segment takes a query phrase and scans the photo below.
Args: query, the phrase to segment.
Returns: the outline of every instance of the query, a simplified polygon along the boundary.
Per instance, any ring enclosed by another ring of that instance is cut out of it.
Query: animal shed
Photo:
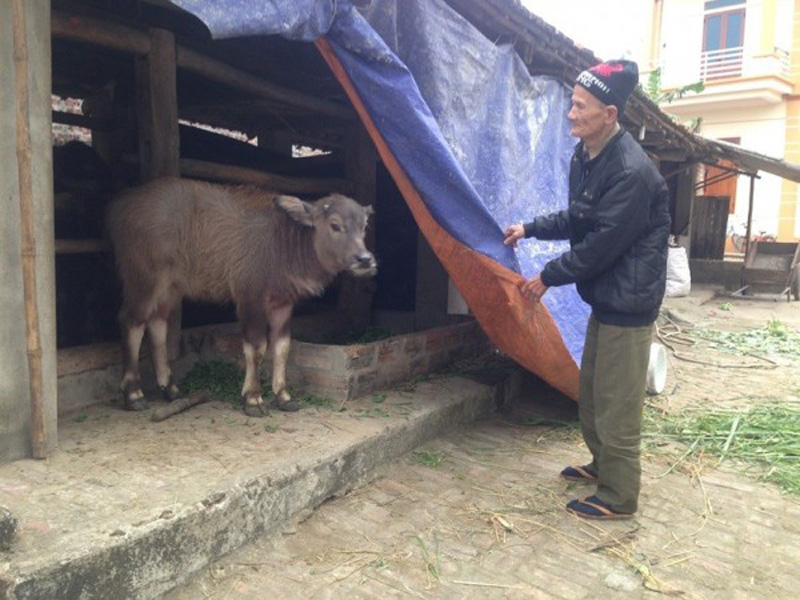
[[[100,234],[100,215],[112,191],[166,174],[231,183],[257,183],[278,191],[313,198],[336,190],[376,207],[374,248],[381,265],[373,286],[360,286],[342,278],[321,301],[299,306],[296,327],[335,323],[348,328],[372,322],[406,333],[464,319],[446,315],[448,280],[412,217],[341,88],[313,44],[293,42],[274,36],[212,41],[203,23],[166,1],[52,0],[52,7],[15,1],[2,8],[4,68],[24,73],[37,84],[25,90],[19,84],[0,94],[6,106],[30,102],[29,135],[37,152],[32,186],[7,178],[8,197],[33,198],[40,211],[36,225],[39,273],[55,267],[58,286],[50,290],[47,278],[25,303],[44,314],[41,343],[28,336],[28,355],[41,358],[46,390],[30,390],[33,430],[47,429],[49,440],[33,434],[34,455],[44,455],[43,446],[53,447],[57,438],[55,396],[60,410],[76,407],[66,398],[105,397],[116,387],[119,358],[115,314],[119,296],[109,254]],[[446,5],[495,44],[511,43],[531,75],[549,75],[566,83],[598,59],[510,0],[446,0]],[[681,180],[692,177],[684,166],[703,159],[709,149],[637,93],[631,100],[622,123]],[[10,433],[0,454],[11,458],[28,454],[26,411],[11,406]],[[232,319],[232,311],[185,304],[182,324],[190,327]],[[82,128],[81,140],[91,139],[91,146],[70,143],[55,149],[52,172],[41,140],[63,133],[64,128]],[[26,34],[29,56],[11,51],[13,6],[27,18]],[[7,254],[4,282],[22,288],[19,259]],[[0,375],[17,374],[28,366],[24,358],[12,355],[0,365]],[[25,398],[27,378],[16,376],[4,398]],[[3,335],[24,341],[24,322],[3,322]],[[13,146],[7,146],[3,155],[15,175]],[[10,307],[24,308],[21,299],[7,291]],[[56,241],[47,219],[55,211]],[[49,311],[51,298],[57,298],[58,316]],[[17,155],[25,147],[18,127]],[[52,90],[54,107],[69,105],[63,110],[49,111]],[[3,231],[18,240],[19,233],[9,226]],[[48,397],[42,428],[42,395]],[[514,337],[511,346],[531,340]],[[50,189],[55,189],[55,203],[49,204]],[[172,353],[177,354],[180,346],[172,340]],[[17,123],[25,123],[24,114],[18,112]],[[7,354],[21,344],[7,344]]]
[[[369,234],[380,264],[376,281],[367,284],[343,277],[336,281],[323,298],[296,307],[297,331],[339,333],[376,325],[403,335],[392,346],[421,347],[424,356],[425,336],[414,338],[413,331],[456,324],[455,335],[437,334],[453,346],[413,364],[415,375],[488,347],[478,327],[456,325],[470,318],[447,314],[447,278],[430,249],[419,239],[416,225],[347,99],[313,44],[288,41],[276,36],[214,42],[200,20],[164,2],[86,0],[78,2],[53,0],[51,15],[53,162],[58,388],[58,414],[115,397],[119,379],[120,350],[116,317],[121,292],[102,226],[104,209],[115,192],[160,176],[173,175],[231,184],[251,184],[312,200],[334,190],[376,207]],[[180,375],[200,356],[236,358],[241,348],[235,343],[212,343],[212,347],[231,350],[204,354],[194,351],[211,339],[224,340],[230,326],[217,335],[207,325],[234,321],[234,309],[186,302],[183,311],[184,343],[175,335],[169,342]],[[348,397],[391,382],[373,373],[344,373],[328,390],[333,397]],[[302,385],[303,365],[321,344],[299,343],[289,364],[290,384]],[[404,376],[404,363],[390,368],[393,382]],[[317,393],[327,391],[319,376],[308,388]],[[381,361],[394,353],[383,351]]]

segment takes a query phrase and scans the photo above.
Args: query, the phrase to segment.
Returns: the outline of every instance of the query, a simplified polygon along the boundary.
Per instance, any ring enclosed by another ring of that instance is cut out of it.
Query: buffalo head
[[[280,196],[276,198],[276,205],[283,210],[296,222],[305,227],[314,228],[314,245],[318,259],[327,270],[332,273],[347,271],[356,276],[374,276],[378,270],[374,255],[366,249],[364,238],[369,215],[373,212],[371,206],[362,206],[351,198],[338,194],[332,194],[314,202],[306,202],[292,196]]]

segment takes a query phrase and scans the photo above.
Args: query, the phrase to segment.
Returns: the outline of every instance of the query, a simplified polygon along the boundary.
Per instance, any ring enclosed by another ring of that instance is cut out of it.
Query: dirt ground
[[[587,456],[576,428],[540,420],[542,415],[574,423],[575,409],[538,385],[525,397],[492,418],[439,439],[387,466],[370,485],[325,503],[303,522],[288,525],[279,536],[254,542],[212,565],[190,584],[167,595],[170,600],[261,598],[421,598],[425,599],[544,598],[651,598],[661,596],[692,598],[796,598],[800,571],[800,501],[731,461],[682,458],[682,448],[648,445],[644,451],[641,508],[634,520],[609,523],[586,522],[568,514],[563,507],[568,500],[591,493],[590,487],[562,482],[556,474],[565,464],[580,464]],[[787,329],[800,332],[800,304],[770,299],[745,300],[714,296],[700,288],[690,296],[666,302],[661,334],[683,358],[670,354],[667,385],[662,395],[648,397],[648,411],[670,415],[690,407],[739,408],[772,401],[800,406],[799,357],[782,355],[770,363],[759,356],[738,357],[706,346],[681,346],[682,334],[692,327],[729,331],[749,331],[777,318]]]

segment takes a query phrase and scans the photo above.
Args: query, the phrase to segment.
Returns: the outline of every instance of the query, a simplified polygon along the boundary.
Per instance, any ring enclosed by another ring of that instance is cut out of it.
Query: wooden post
[[[24,0],[12,0],[14,61],[15,65],[16,104],[16,135],[19,189],[22,263],[26,327],[26,338],[31,409],[30,419],[32,455],[39,460],[47,457],[47,443],[44,424],[42,352],[36,287],[37,263],[36,239],[34,230],[33,199],[32,148],[31,143],[28,74],[29,69]]]
[[[147,181],[163,176],[180,176],[179,157],[179,138],[174,34],[169,31],[154,29],[150,31],[151,42],[149,55],[137,57],[136,68],[137,84],[137,115],[140,161],[140,173],[143,181]]]
[[[360,204],[374,206],[376,198],[376,170],[377,152],[364,126],[359,122],[354,122],[347,130],[345,173],[353,186],[353,196]],[[345,275],[341,280],[338,302],[339,309],[352,327],[363,327],[370,323],[372,299],[376,284],[374,278],[360,279]],[[366,243],[368,249],[374,251],[375,230],[373,216],[367,230]]]
[[[174,34],[166,30],[150,29],[150,53],[136,57],[137,126],[139,143],[140,173],[143,182],[164,176],[180,176],[179,135],[176,70],[176,48]],[[182,313],[181,307],[177,307],[169,316],[168,339],[168,353],[171,360],[180,354],[180,333]]]
[[[750,242],[752,235],[752,219],[754,204],[754,190],[755,176],[751,175],[750,180],[749,198],[747,222],[746,228],[745,249],[745,261],[747,260],[747,256],[750,248]]]

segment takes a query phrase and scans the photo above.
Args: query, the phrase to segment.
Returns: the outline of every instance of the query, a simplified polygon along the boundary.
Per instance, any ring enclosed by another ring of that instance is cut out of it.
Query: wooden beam
[[[259,77],[249,74],[223,62],[182,46],[176,48],[178,66],[212,81],[271,100],[279,101],[289,106],[303,108],[309,111],[349,120],[356,118],[352,109],[348,106],[318,98],[270,83]],[[141,56],[147,55],[150,51],[151,38],[148,34],[140,30],[104,21],[58,11],[53,11],[51,23],[53,36],[62,39],[92,44]]]
[[[266,82],[262,79],[239,70],[221,61],[209,57],[184,47],[178,47],[177,61],[180,68],[221,84],[226,85],[268,99],[277,100],[291,106],[302,107],[314,112],[350,120],[355,118],[352,109],[346,106],[320,99]]]
[[[52,111],[52,123],[81,127],[94,130],[109,131],[112,127],[112,121],[104,119],[102,120],[80,114],[56,111]]]
[[[345,179],[331,178],[304,178],[288,177],[237,166],[220,164],[192,159],[180,159],[181,173],[187,177],[220,182],[251,184],[263,186],[282,193],[309,194],[323,194],[335,192],[352,194],[353,183]]]
[[[73,41],[88,43],[115,50],[142,56],[148,54],[150,50],[150,38],[147,33],[133,28],[83,16],[53,11],[51,17],[51,29],[53,37]]]

